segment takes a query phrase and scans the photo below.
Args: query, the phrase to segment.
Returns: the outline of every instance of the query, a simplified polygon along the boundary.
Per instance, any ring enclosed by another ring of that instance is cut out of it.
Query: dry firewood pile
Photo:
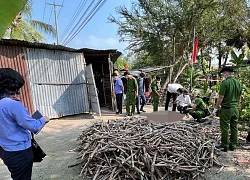
[[[120,180],[129,179],[137,180],[138,179],[145,180],[149,179],[153,180],[188,179],[202,179],[206,169],[216,165],[220,166],[220,162],[216,158],[219,152],[214,148],[214,141],[211,137],[212,133],[208,134],[198,125],[190,125],[185,123],[171,124],[162,124],[150,123],[141,117],[133,118],[106,122],[99,122],[94,124],[81,133],[78,139],[80,143],[77,149],[79,152],[79,163],[76,165],[81,165],[81,176],[96,180],[111,180],[116,179]]]

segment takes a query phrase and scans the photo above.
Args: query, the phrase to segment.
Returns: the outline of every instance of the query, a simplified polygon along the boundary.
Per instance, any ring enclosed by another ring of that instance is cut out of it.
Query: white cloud
[[[70,47],[77,48],[83,48],[100,49],[117,49],[122,52],[125,53],[125,49],[128,45],[128,43],[124,42],[119,42],[119,39],[107,37],[108,38],[100,38],[93,35],[91,35],[86,38],[78,37],[76,37],[69,45]]]

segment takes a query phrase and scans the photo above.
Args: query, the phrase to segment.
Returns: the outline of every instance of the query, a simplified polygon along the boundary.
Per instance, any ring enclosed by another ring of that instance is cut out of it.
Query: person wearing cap
[[[221,144],[216,145],[216,148],[226,152],[229,147],[229,150],[233,150],[236,148],[238,141],[238,130],[237,126],[239,115],[238,106],[239,104],[242,91],[242,84],[233,77],[234,68],[228,66],[224,66],[220,72],[222,75],[224,79],[220,85],[219,96],[217,100],[216,105],[213,111],[213,114],[216,115],[219,108],[220,107],[220,111],[219,115],[220,119],[221,141]],[[231,135],[229,137],[229,130],[231,131]]]
[[[117,110],[119,110],[115,113],[118,114],[122,114],[122,108],[123,96],[124,88],[122,80],[119,78],[117,73],[113,73],[113,75],[112,75],[115,81],[114,85],[116,100],[117,106]]]
[[[151,86],[152,94],[151,92],[152,99],[153,109],[154,113],[156,111],[158,111],[159,102],[160,96],[160,91],[161,87],[160,83],[161,79],[160,76],[156,76],[155,80],[152,82]]]
[[[146,112],[143,108],[146,103],[145,91],[145,87],[144,80],[145,75],[142,71],[142,73],[140,73],[138,79],[137,77],[138,89],[138,97],[136,99],[136,104],[137,114],[140,114],[140,110],[142,112]],[[140,103],[141,101],[141,105],[140,107]]]
[[[24,85],[25,81],[22,75],[18,72],[13,69],[9,68],[0,68],[0,123],[0,158],[7,167],[13,180],[31,180],[34,157],[33,151],[31,145],[31,132],[36,133],[40,131],[50,120],[47,116],[37,119],[32,118],[28,111],[21,102],[18,97],[19,91]],[[6,179],[2,174],[0,179]]]
[[[138,96],[138,84],[136,79],[127,71],[124,74],[125,78],[126,76],[127,82],[127,86],[126,103],[126,110],[127,116],[131,116],[135,114],[136,97]]]
[[[119,75],[119,71],[116,69],[115,68],[114,73],[118,76]]]
[[[178,94],[178,90],[181,88],[183,88],[183,86],[177,83],[171,83],[173,84],[168,84],[167,93],[166,101],[165,106],[165,111],[168,111],[168,109],[171,97],[173,98],[173,102],[174,102],[172,107],[172,111],[176,111],[176,106],[177,108],[176,102],[175,104]]]

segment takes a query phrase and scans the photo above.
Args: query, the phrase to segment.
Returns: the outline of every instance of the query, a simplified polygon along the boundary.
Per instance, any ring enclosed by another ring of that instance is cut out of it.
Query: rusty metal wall
[[[79,113],[89,112],[89,104],[86,83],[84,68],[85,68],[85,62],[84,57],[82,53],[69,52],[63,51],[57,51],[42,49],[27,48],[25,53],[29,71],[29,76],[31,91],[33,99],[34,104],[34,108],[42,112],[42,114],[46,115],[51,118],[56,118],[68,115],[81,114]]]
[[[20,92],[20,96],[21,100],[24,105],[28,110],[30,113],[31,115],[34,111],[34,109],[31,94],[29,82],[27,66],[25,59],[24,53],[24,49],[23,47],[11,46],[0,46],[0,67],[3,68],[11,68],[17,71],[24,77],[25,81],[25,85],[21,88]]]

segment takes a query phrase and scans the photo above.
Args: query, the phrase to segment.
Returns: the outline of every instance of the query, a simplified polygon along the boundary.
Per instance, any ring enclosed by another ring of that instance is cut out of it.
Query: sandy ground
[[[99,119],[100,118],[96,116],[84,115],[77,115],[75,116],[66,117],[59,119],[51,120],[36,137],[36,139],[47,155],[45,159],[40,163],[34,163],[32,179],[37,180],[74,180],[83,179],[78,175],[80,171],[80,166],[68,168],[68,166],[76,163],[77,153],[69,151],[73,149],[78,145],[76,140],[81,133],[86,127]],[[250,179],[250,169],[247,165],[241,166],[237,166],[234,161],[238,158],[250,159],[250,151],[244,151],[238,150],[235,152],[222,153],[221,158],[226,166],[219,174],[216,174],[220,168],[213,168],[207,171],[206,176],[208,180],[241,180]],[[9,171],[0,159],[0,180],[11,180]],[[105,121],[111,119],[123,118],[123,116],[117,116],[113,113],[106,110],[102,110],[103,115],[102,119]],[[149,106],[146,108],[147,112],[151,112],[153,107]],[[163,111],[163,108],[160,108],[160,111]]]

